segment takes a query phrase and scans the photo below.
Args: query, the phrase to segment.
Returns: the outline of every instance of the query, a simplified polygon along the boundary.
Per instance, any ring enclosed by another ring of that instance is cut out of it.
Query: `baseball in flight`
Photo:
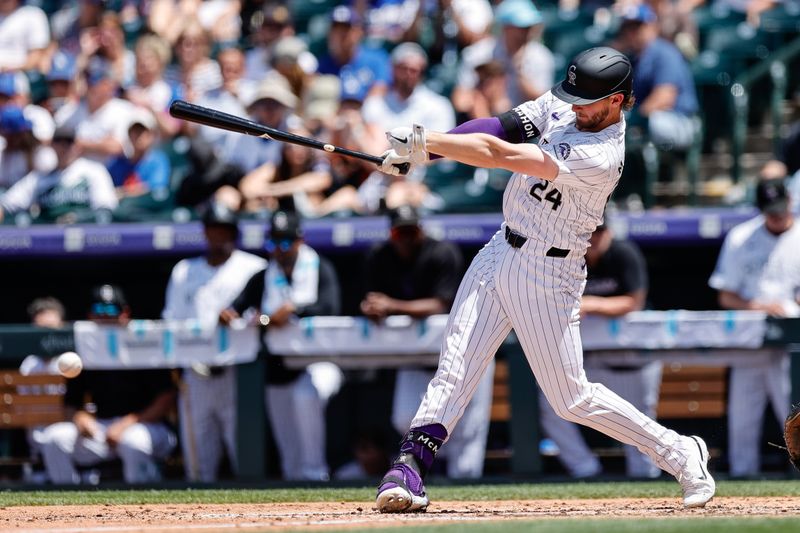
[[[82,370],[82,361],[79,355],[74,352],[69,351],[61,354],[57,360],[57,367],[61,375],[67,378],[73,378],[79,375]]]

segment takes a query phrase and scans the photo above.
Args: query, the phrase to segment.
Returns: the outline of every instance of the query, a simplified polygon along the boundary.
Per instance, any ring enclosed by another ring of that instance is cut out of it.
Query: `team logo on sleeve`
[[[559,159],[563,160],[567,160],[571,153],[571,146],[567,143],[559,143],[556,147],[556,152]]]

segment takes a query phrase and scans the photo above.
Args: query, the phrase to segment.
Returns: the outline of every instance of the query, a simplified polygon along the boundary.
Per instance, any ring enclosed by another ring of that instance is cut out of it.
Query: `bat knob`
[[[405,163],[395,164],[394,166],[398,168],[400,175],[405,175],[409,172],[411,164],[407,162]]]

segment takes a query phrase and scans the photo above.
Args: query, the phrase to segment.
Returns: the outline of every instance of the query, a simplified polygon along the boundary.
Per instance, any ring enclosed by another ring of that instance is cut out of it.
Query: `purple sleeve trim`
[[[475,133],[485,133],[507,141],[506,134],[503,128],[500,120],[496,117],[484,118],[475,119],[465,122],[450,130],[446,133],[458,134]],[[441,156],[434,154],[430,154],[430,159],[433,160],[441,158]]]

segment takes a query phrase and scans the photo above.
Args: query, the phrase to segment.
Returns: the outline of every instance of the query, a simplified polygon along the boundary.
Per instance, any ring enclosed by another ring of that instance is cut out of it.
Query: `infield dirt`
[[[412,523],[421,524],[452,524],[462,522],[575,518],[682,518],[698,516],[724,517],[749,516],[784,517],[800,514],[800,497],[724,497],[712,500],[705,509],[683,510],[678,498],[658,499],[552,500],[456,502],[439,501],[433,503],[426,513],[391,515],[377,513],[371,502],[244,504],[207,504],[116,505],[11,507],[0,508],[0,530],[65,532],[124,531],[148,531],[255,529],[262,531],[276,531],[288,529],[350,529],[394,526]]]

